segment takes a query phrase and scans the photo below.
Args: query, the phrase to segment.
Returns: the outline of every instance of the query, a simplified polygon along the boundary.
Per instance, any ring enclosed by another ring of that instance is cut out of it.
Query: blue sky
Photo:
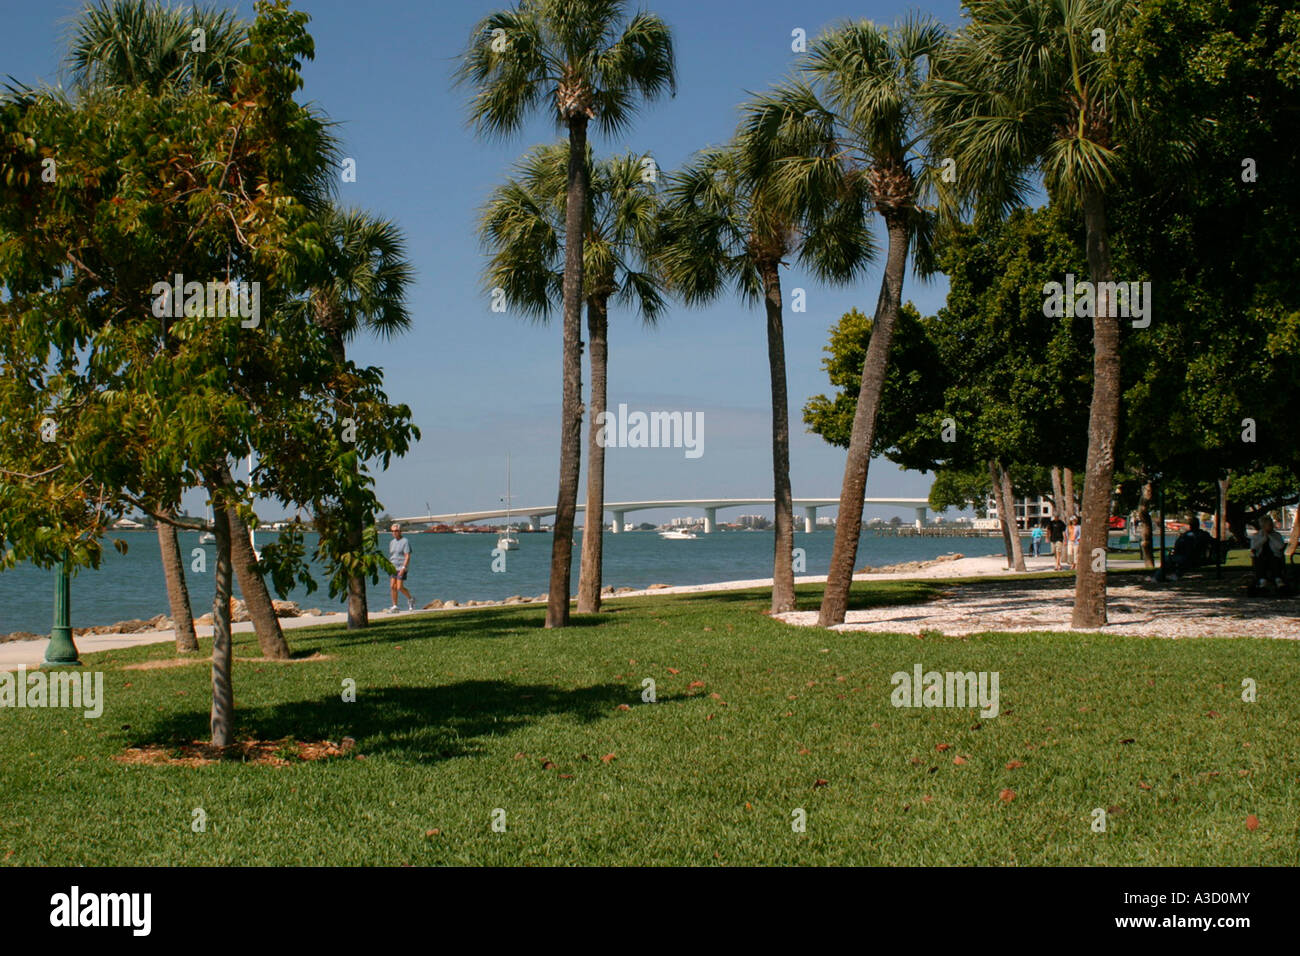
[[[408,456],[377,477],[384,508],[397,515],[493,508],[504,491],[505,451],[512,453],[514,501],[520,506],[554,503],[557,482],[560,349],[559,322],[544,327],[492,312],[481,279],[484,257],[473,230],[480,205],[527,147],[558,138],[553,123],[539,120],[508,142],[479,142],[466,123],[469,90],[454,87],[450,76],[474,22],[501,2],[402,0],[306,0],[317,59],[306,67],[303,97],[320,105],[338,125],[345,156],[356,158],[357,182],[339,185],[341,201],[396,219],[405,232],[418,277],[410,299],[414,330],[393,343],[357,339],[350,354],[359,362],[384,367],[389,397],[410,405],[424,437]],[[704,413],[704,455],[688,460],[680,449],[608,449],[607,500],[771,496],[769,383],[763,311],[727,299],[707,310],[673,306],[654,329],[643,329],[635,316],[614,311],[610,331],[610,405]],[[811,39],[827,25],[849,17],[891,22],[910,8],[899,4],[845,0],[654,0],[646,5],[673,26],[678,52],[678,94],[646,107],[627,133],[613,139],[593,134],[597,152],[652,152],[663,169],[674,169],[699,148],[724,141],[734,128],[739,102],[783,77],[792,66],[791,31],[801,27]],[[852,307],[871,313],[881,277],[877,266],[854,288],[825,288],[793,267],[783,275],[783,286],[807,291],[807,312],[785,315],[792,430],[791,469],[795,496],[838,496],[845,454],[803,431],[800,409],[807,397],[829,389],[821,364],[829,328]],[[5,1],[0,73],[28,82],[59,80],[68,19],[82,7],[82,0]],[[872,465],[868,496],[923,497],[931,479],[877,459]],[[945,284],[921,285],[912,279],[904,293],[928,315],[942,305]],[[938,2],[917,7],[954,27],[959,22],[958,2]],[[230,4],[251,17],[251,1]],[[202,495],[186,503],[200,511]],[[646,511],[637,520],[663,518]]]

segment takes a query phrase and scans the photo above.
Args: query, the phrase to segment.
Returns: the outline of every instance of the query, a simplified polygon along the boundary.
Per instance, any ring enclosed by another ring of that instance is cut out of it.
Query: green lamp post
[[[73,640],[70,622],[70,561],[66,551],[63,560],[56,575],[55,587],[54,618],[51,636],[42,665],[44,667],[58,667],[81,666],[78,651]]]

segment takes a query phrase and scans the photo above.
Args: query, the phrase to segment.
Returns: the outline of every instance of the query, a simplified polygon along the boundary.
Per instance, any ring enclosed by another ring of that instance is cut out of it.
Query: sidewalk
[[[73,639],[81,655],[123,648],[174,641],[174,631],[168,630],[130,634],[87,634]],[[32,669],[40,666],[49,642],[47,638],[39,640],[17,641],[0,643],[0,671],[15,670],[21,666]],[[286,630],[315,625],[341,623],[346,622],[346,613],[339,613],[280,619],[281,628]],[[236,633],[249,633],[254,630],[251,621],[233,625],[232,630]],[[211,638],[212,626],[196,625],[196,633],[201,638]]]

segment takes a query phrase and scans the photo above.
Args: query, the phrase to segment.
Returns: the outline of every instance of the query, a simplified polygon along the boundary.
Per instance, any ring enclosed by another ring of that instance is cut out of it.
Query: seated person
[[[1181,574],[1206,562],[1213,553],[1215,542],[1213,538],[1201,528],[1199,519],[1193,516],[1189,521],[1189,528],[1176,540],[1173,550],[1164,567],[1157,571],[1153,578],[1156,582],[1167,578],[1176,582]]]
[[[1250,540],[1253,574],[1258,590],[1264,590],[1271,580],[1278,593],[1284,589],[1285,560],[1284,562],[1285,541],[1280,533],[1276,532],[1273,520],[1266,515],[1258,520],[1258,533],[1252,536]]]

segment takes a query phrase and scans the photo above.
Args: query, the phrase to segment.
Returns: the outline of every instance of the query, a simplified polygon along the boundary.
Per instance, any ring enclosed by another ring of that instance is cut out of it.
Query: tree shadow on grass
[[[421,764],[486,753],[486,740],[505,736],[551,716],[561,716],[581,725],[619,716],[618,705],[629,703],[633,693],[626,684],[605,683],[570,690],[547,684],[521,684],[497,680],[468,680],[434,687],[405,687],[359,688],[356,703],[345,702],[338,696],[323,700],[296,701],[235,711],[235,739],[279,740],[287,737],[299,741],[340,740],[351,736],[357,743],[351,755],[386,755]],[[175,714],[155,724],[128,746],[170,745],[208,738],[209,728],[206,713]],[[660,698],[660,704],[693,698]]]

